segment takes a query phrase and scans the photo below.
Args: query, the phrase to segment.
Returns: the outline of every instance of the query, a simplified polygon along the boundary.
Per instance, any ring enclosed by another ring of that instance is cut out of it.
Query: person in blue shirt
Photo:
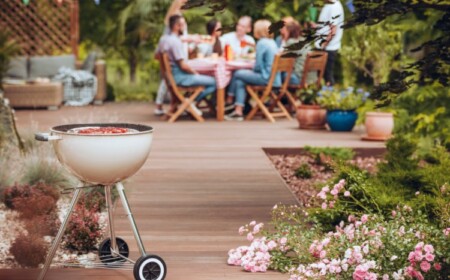
[[[273,38],[273,34],[269,34],[269,26],[272,24],[267,20],[257,20],[254,25],[254,37],[259,40],[256,45],[256,62],[253,70],[245,69],[235,71],[232,78],[228,91],[227,102],[228,104],[232,103],[234,98],[234,111],[224,117],[227,120],[243,121],[243,108],[244,108],[247,95],[246,88],[245,90],[246,85],[267,85],[269,81],[272,69],[272,66],[275,56],[280,52]],[[273,87],[281,87],[281,77],[279,72],[274,80]]]

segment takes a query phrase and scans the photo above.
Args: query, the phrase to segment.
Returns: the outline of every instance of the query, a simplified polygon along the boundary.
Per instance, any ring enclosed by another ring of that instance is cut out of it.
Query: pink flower
[[[434,266],[435,270],[440,271],[441,270],[441,266],[440,263],[435,263]]]
[[[424,249],[426,253],[432,253],[434,252],[434,248],[433,245],[429,244],[428,244],[424,246]]]
[[[287,242],[287,238],[286,237],[282,237],[279,242],[280,242],[281,245],[285,245]]]
[[[322,191],[320,192],[319,192],[317,196],[322,199],[325,200],[326,198],[326,193]]]
[[[382,280],[389,280],[389,278],[388,274],[384,274],[382,278]]]
[[[345,191],[344,194],[345,197],[349,197],[351,195],[349,191]]]
[[[450,233],[450,228],[447,228],[443,230],[445,236],[448,236]]]
[[[254,237],[252,233],[250,231],[247,235],[247,240],[249,241],[253,241]]]
[[[392,212],[392,217],[396,217],[397,213],[394,209]]]
[[[319,256],[320,256],[321,259],[325,258],[326,254],[326,251],[324,250],[322,251],[321,251]]]
[[[353,279],[356,280],[365,280],[369,275],[367,269],[360,265],[358,265],[355,270],[353,274]]]
[[[277,244],[275,241],[271,240],[267,245],[270,251],[271,250],[273,249],[276,248]]]
[[[245,231],[245,230],[244,226],[241,226],[238,231],[241,236]]]
[[[255,225],[253,230],[253,234],[256,234],[260,232],[260,229],[265,225],[262,223],[258,223],[260,224]]]
[[[250,226],[255,226],[256,225],[256,221],[251,221],[249,225]]]
[[[422,251],[424,244],[424,242],[420,242],[415,246],[415,250],[418,251]]]
[[[426,253],[425,255],[425,259],[429,262],[433,261],[434,259],[434,255],[429,253]]]
[[[336,201],[330,201],[329,203],[329,207],[332,208],[334,208],[335,202]]]
[[[421,261],[423,259],[423,255],[421,251],[415,251],[414,255],[416,256],[414,257],[416,261]]]
[[[361,218],[361,222],[364,223],[366,223],[368,220],[368,215],[364,214]]]
[[[354,222],[356,220],[354,215],[349,215],[348,220],[348,222]]]
[[[429,271],[431,267],[430,263],[426,261],[422,261],[420,264],[420,267],[422,271],[427,272]]]
[[[326,208],[327,210],[327,205],[324,201],[324,204],[323,202],[321,208],[325,210]]]
[[[333,195],[337,195],[338,194],[338,190],[334,188],[333,189],[330,193]]]
[[[328,190],[330,190],[328,185],[324,187],[323,187],[321,191],[326,193],[330,191]]]

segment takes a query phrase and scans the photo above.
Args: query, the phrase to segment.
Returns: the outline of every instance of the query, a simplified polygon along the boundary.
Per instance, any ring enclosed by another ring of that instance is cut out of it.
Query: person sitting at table
[[[305,63],[307,55],[312,49],[311,45],[307,44],[300,50],[292,52],[297,54],[294,66],[294,70],[292,73],[291,78],[289,84],[294,85],[299,85],[302,79]],[[294,22],[289,23],[286,27],[288,34],[287,40],[286,42],[286,46],[289,46],[298,42],[305,39],[302,35],[302,30],[301,25],[296,21],[292,21]],[[317,72],[314,71],[307,74],[309,75],[307,77],[308,84],[313,82],[317,80]]]
[[[232,48],[233,52],[236,56],[243,55],[247,55],[250,51],[251,48],[255,46],[255,41],[252,37],[246,34],[251,32],[252,19],[248,16],[242,16],[238,21],[235,32],[231,32],[223,35],[220,39],[222,44],[223,49],[227,44]]]
[[[273,34],[269,34],[269,27],[272,23],[267,20],[257,20],[254,25],[254,37],[259,40],[256,45],[256,58],[255,65],[253,70],[245,69],[238,70],[234,72],[228,91],[227,102],[229,104],[235,99],[233,112],[225,116],[225,120],[230,120],[243,121],[243,111],[247,95],[245,88],[247,84],[254,85],[266,85],[269,81],[271,73],[273,61],[279,50],[273,38]],[[279,72],[277,74],[273,84],[274,87],[281,87],[281,77]]]
[[[276,37],[275,41],[277,45],[280,49],[281,51],[286,45],[286,43],[289,38],[289,32],[287,28],[287,26],[295,21],[293,17],[289,16],[282,18],[283,23],[284,21],[284,25],[279,31],[280,35]]]
[[[220,39],[220,37],[222,33],[222,26],[221,22],[215,19],[211,19],[207,24],[206,26],[207,34],[212,37],[210,41],[206,43],[202,43],[197,46],[199,53],[200,53],[204,56],[208,57],[213,55],[213,53],[217,54],[217,56],[222,56],[223,51]]]
[[[194,101],[198,102],[209,95],[216,91],[216,82],[213,77],[199,74],[186,63],[187,59],[187,53],[183,49],[183,43],[180,38],[186,25],[184,17],[180,15],[172,15],[169,19],[169,25],[171,33],[162,37],[158,45],[157,54],[167,53],[172,70],[172,74],[177,85],[186,87],[193,86],[205,86],[205,88]],[[201,111],[192,103],[192,108],[201,116]]]

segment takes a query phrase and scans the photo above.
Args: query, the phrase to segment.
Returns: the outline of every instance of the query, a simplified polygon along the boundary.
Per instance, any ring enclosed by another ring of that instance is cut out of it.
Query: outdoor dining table
[[[225,89],[231,80],[233,71],[241,69],[253,69],[254,65],[254,60],[237,60],[227,61],[223,58],[200,58],[198,59],[192,59],[187,62],[190,67],[194,70],[201,74],[213,76],[216,80],[217,88],[216,98],[217,106],[216,110],[217,114],[216,117],[218,121],[224,121],[225,99]]]

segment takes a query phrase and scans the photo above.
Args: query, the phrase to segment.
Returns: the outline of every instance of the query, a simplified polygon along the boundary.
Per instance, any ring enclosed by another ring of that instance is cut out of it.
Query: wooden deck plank
[[[44,131],[55,125],[74,122],[134,122],[148,124],[155,128],[153,144],[149,159],[139,172],[125,182],[126,190],[132,210],[147,250],[164,258],[168,266],[168,280],[219,280],[223,279],[264,280],[288,279],[287,275],[274,272],[264,273],[247,273],[238,268],[226,265],[227,251],[232,248],[249,243],[237,233],[238,227],[252,220],[268,222],[273,205],[280,202],[293,205],[296,201],[284,184],[263,151],[262,147],[301,147],[305,145],[365,147],[382,147],[381,143],[359,141],[363,131],[359,129],[352,133],[331,133],[327,131],[310,131],[298,130],[296,121],[282,121],[272,124],[264,120],[255,120],[248,122],[217,122],[212,119],[199,123],[183,119],[173,124],[169,124],[152,115],[153,106],[143,103],[108,103],[100,107],[64,107],[57,111],[21,110],[16,112],[19,130]],[[66,269],[51,270],[46,279],[84,279],[97,280],[133,279],[131,272],[115,270]],[[133,252],[138,251],[131,230],[122,208],[118,204],[115,222],[118,235],[127,240]],[[0,279],[36,279],[37,270],[0,270]]]

